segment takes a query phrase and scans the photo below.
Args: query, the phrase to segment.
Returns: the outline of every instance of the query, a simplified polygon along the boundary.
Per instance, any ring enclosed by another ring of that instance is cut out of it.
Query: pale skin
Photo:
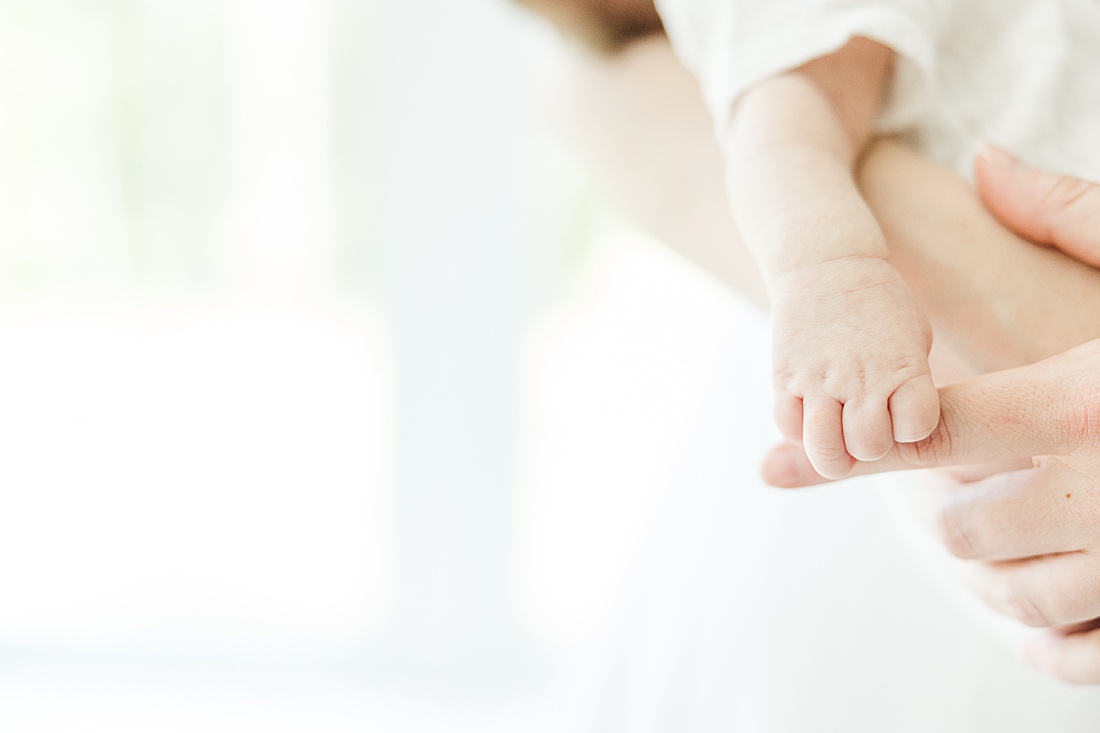
[[[938,398],[927,361],[933,332],[908,285],[892,264],[884,235],[856,185],[853,169],[869,140],[892,74],[893,55],[885,46],[858,37],[836,52],[758,84],[737,101],[724,143],[732,210],[745,242],[754,253],[772,302],[775,421],[786,438],[802,443],[817,473],[834,479],[847,475],[855,461],[877,461],[897,443],[925,439],[938,422]]]
[[[939,383],[1041,361],[1100,336],[1100,273],[1079,261],[1100,265],[1100,190],[1086,183],[1020,167],[988,154],[976,164],[984,208],[971,187],[902,146],[881,140],[873,144],[858,170],[859,188],[883,229],[892,263],[907,282],[937,333],[930,360]],[[549,109],[586,159],[596,177],[627,214],[723,282],[764,306],[767,293],[725,204],[723,161],[693,79],[675,60],[664,38],[650,37],[614,55],[576,54]],[[1091,624],[1065,626],[1069,618],[1100,619],[1100,603],[1089,590],[1100,586],[1100,567],[1079,560],[1100,557],[1100,429],[1087,423],[1090,440],[1079,445],[1071,460],[1062,458],[1045,466],[1061,466],[1044,489],[1031,492],[1028,481],[1040,473],[1002,473],[974,483],[966,473],[945,473],[920,492],[930,526],[957,555],[961,545],[952,536],[967,536],[973,557],[954,560],[964,580],[979,596],[1025,621],[1047,625],[1024,650],[1032,664],[1064,680],[1100,684],[1100,632]],[[1002,434],[982,427],[1018,420],[1014,445],[1022,455],[1043,454],[1059,439],[1059,411],[1050,407],[1078,397],[1064,379],[1088,386],[1099,347],[1092,345],[1065,358],[995,378],[986,388],[943,393],[944,419],[933,435],[950,436],[966,427],[969,455],[935,453],[943,462],[997,456]],[[789,448],[770,458],[769,479],[790,486],[821,482],[801,450]],[[1032,381],[1047,385],[1034,399],[1019,401]],[[912,447],[894,446],[891,456],[936,443],[932,440]],[[855,471],[886,470],[890,458]],[[784,478],[776,459],[790,468]],[[893,468],[913,467],[901,460]]]
[[[858,465],[855,474],[1028,459],[1018,469],[989,476],[960,474],[934,494],[931,518],[946,548],[961,561],[963,579],[993,608],[1033,627],[1055,627],[1030,639],[1022,651],[1033,664],[1071,682],[1100,684],[1100,497],[1100,352],[1099,339],[1033,364],[969,379],[941,390],[942,421],[926,440],[896,447],[880,461]],[[1095,264],[1100,263],[1100,185],[1027,168],[993,150],[978,161],[978,184],[985,202],[1013,229],[1035,241]],[[796,487],[822,483],[801,448],[792,444],[773,449],[764,463],[765,479],[777,486]],[[1087,312],[1100,313],[1095,303]]]

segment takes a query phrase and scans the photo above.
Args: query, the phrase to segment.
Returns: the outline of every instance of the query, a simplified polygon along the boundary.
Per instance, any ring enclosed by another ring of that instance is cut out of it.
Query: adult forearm
[[[893,262],[915,291],[932,322],[937,339],[975,373],[1032,363],[1100,335],[1100,319],[1081,315],[1100,312],[1100,271],[1071,259],[1054,250],[1033,246],[1005,230],[983,207],[972,188],[952,174],[901,145],[884,140],[874,147],[861,171],[861,185],[887,236]]]
[[[946,379],[1031,362],[1100,335],[1100,319],[1080,317],[1083,312],[1100,313],[1100,273],[1058,253],[1030,245],[1004,230],[985,210],[971,188],[952,173],[887,140],[873,145],[860,172],[860,184],[887,237],[893,262],[917,294],[934,327],[940,377]],[[605,187],[632,218],[729,285],[764,304],[767,298],[751,257],[740,241],[726,202],[722,158],[694,79],[679,65],[664,39],[639,42],[617,56],[576,58],[554,103],[562,124]]]

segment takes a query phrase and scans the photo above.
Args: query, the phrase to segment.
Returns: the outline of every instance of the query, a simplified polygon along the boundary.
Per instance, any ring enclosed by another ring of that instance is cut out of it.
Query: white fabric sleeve
[[[937,59],[936,49],[948,21],[953,0],[655,0],[676,53],[701,82],[703,95],[720,135],[728,126],[732,106],[747,89],[767,78],[795,68],[840,49],[855,36],[867,37],[891,48],[898,56],[892,88],[876,129],[893,133],[915,125],[929,95],[933,93]]]

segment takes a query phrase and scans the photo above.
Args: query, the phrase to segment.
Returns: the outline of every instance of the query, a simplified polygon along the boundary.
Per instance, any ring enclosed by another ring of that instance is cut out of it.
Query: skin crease
[[[1053,628],[1032,635],[1019,650],[1034,666],[1070,682],[1098,684],[1100,680],[1100,487],[1100,382],[1100,340],[1092,341],[1030,366],[993,373],[941,389],[942,420],[928,440],[898,448],[878,463],[860,465],[859,473],[1025,458],[1019,470],[959,480],[927,493],[942,543],[958,559],[964,582],[992,608],[1029,626]],[[1011,227],[1057,249],[1094,262],[1100,259],[1100,185],[1028,168],[995,150],[986,150],[977,161],[977,180],[983,198]],[[798,445],[776,447],[765,461],[765,474],[774,485],[796,487],[820,483]]]
[[[874,141],[857,169],[859,186],[887,238],[891,262],[906,280],[936,332],[930,359],[937,384],[947,384],[974,375],[1036,362],[1100,336],[1100,318],[1081,318],[1081,314],[1100,313],[1100,273],[1052,248],[1037,247],[1008,231],[990,215],[969,185],[895,141]],[[722,158],[695,82],[675,60],[666,40],[648,36],[613,55],[576,53],[545,110],[554,125],[570,137],[598,180],[626,214],[723,282],[766,308],[769,299],[751,257],[742,245],[726,204]],[[1092,625],[1073,624],[1037,637],[1027,651],[1033,663],[1057,676],[1076,681],[1100,682],[1100,640],[1091,635]],[[992,473],[989,467],[953,471],[923,491],[928,516],[943,516],[950,506],[949,496],[971,487],[968,481]],[[987,203],[1010,223],[1025,221],[1033,212],[994,191],[986,194]],[[1056,499],[1077,507],[1081,499],[1100,507],[1100,497],[1086,486],[1056,493]],[[1010,537],[1020,528],[1018,516],[990,515],[990,531]],[[999,593],[1005,609],[1004,583],[970,578],[970,587],[988,600]],[[1057,604],[1075,595],[1062,588],[1038,589],[1036,598]],[[1063,578],[1079,583],[1093,576],[1074,575],[1072,568]],[[1088,254],[1088,248],[1065,246],[1074,255]],[[1100,527],[1100,512],[1084,515]],[[1010,601],[1010,613],[1027,607]],[[1023,474],[1003,474],[1002,484]],[[965,567],[995,568],[970,561]],[[1036,233],[1021,226],[1021,233],[1034,238]],[[1033,184],[1024,188],[1043,190],[1043,185]]]
[[[1100,272],[1053,249],[1033,246],[1005,229],[985,210],[973,189],[954,175],[897,142],[888,139],[874,141],[856,173],[862,191],[886,235],[891,263],[902,273],[937,334],[931,352],[938,383],[1037,361],[1099,336],[1100,325],[1078,315],[1100,306]],[[722,158],[694,79],[675,61],[665,39],[651,38],[637,42],[614,56],[577,54],[546,111],[582,153],[595,178],[627,215],[731,287],[766,308],[768,295],[750,254],[742,244],[726,201]],[[674,198],[677,206],[661,205]],[[659,153],[675,149],[674,157]]]
[[[855,159],[866,147],[892,74],[893,54],[885,46],[857,37],[836,52],[754,86],[736,104],[728,133],[723,134],[731,205],[740,232],[755,254],[771,295],[775,420],[786,439],[802,442],[818,473],[836,479],[847,475],[856,460],[880,459],[896,441],[910,442],[926,438],[938,422],[938,398],[927,363],[932,333],[907,284],[891,265],[883,233],[856,186],[852,171]]]
[[[1099,336],[1100,326],[1077,316],[1100,304],[1100,272],[1055,250],[1035,247],[1007,230],[984,209],[970,185],[893,139],[873,140],[856,167],[858,185],[886,236],[890,260],[915,293],[936,334],[931,353],[935,376],[940,384],[976,374],[1032,363]],[[574,143],[597,180],[627,215],[736,291],[767,308],[768,296],[756,266],[740,237],[726,201],[724,165],[711,122],[699,96],[697,81],[676,61],[666,39],[649,28],[613,54],[577,49],[548,99],[543,114]],[[552,6],[559,15],[573,17],[576,6],[592,9],[607,0],[524,0],[537,10]],[[652,0],[617,0],[613,4],[624,17],[655,18]],[[678,205],[666,205],[673,196]]]

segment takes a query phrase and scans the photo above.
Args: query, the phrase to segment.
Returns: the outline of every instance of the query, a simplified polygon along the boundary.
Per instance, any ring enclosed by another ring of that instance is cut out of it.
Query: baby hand
[[[931,330],[904,281],[886,260],[870,257],[838,259],[807,266],[788,274],[779,282],[773,305],[775,411],[778,427],[787,439],[802,442],[811,464],[821,476],[835,480],[848,474],[856,460],[873,461],[883,457],[896,442],[916,442],[928,436],[939,422],[939,399],[926,361],[931,344]]]

